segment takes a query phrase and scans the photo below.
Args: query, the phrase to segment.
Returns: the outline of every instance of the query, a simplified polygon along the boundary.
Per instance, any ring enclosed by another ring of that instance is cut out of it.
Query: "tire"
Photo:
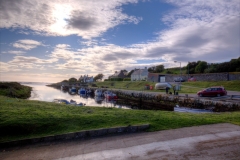
[[[220,97],[222,95],[218,94],[217,93],[217,97]]]
[[[199,94],[199,97],[203,97],[203,95],[201,94]]]

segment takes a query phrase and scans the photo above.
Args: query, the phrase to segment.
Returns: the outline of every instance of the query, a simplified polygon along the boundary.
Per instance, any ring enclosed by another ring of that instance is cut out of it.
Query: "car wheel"
[[[220,97],[222,95],[218,94],[217,93],[217,97]]]
[[[203,97],[203,95],[201,94],[198,95],[201,97]]]

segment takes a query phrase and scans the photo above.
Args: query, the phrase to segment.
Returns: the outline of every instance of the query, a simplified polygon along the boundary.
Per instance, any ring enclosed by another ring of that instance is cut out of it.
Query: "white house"
[[[147,69],[147,67],[143,68],[145,69],[135,69],[135,70],[131,75],[131,81],[140,81],[144,80],[147,81],[148,77],[148,73],[149,73]]]
[[[93,82],[94,80],[93,76],[89,77],[88,75],[83,75],[85,76],[80,76],[79,81],[87,83]]]

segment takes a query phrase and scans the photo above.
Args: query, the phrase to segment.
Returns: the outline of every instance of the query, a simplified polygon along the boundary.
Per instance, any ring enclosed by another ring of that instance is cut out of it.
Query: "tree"
[[[104,76],[101,72],[100,74],[99,74],[94,77],[94,81],[102,80]]]
[[[148,70],[148,72],[153,73],[154,71],[154,67],[149,67]]]
[[[208,68],[204,70],[204,73],[217,73],[218,72],[217,69],[218,64],[215,64],[211,63],[208,67]]]
[[[154,73],[155,72],[156,73],[160,73],[164,71],[164,66],[163,65],[160,65],[156,66]]]
[[[69,79],[69,82],[77,82],[77,79],[73,77]]]
[[[196,73],[203,73],[206,68],[208,67],[207,62],[203,61],[200,61],[196,67],[195,70]]]
[[[68,80],[64,80],[61,82],[68,82]]]
[[[135,70],[131,70],[127,75],[127,77],[131,77],[131,75],[134,71]]]

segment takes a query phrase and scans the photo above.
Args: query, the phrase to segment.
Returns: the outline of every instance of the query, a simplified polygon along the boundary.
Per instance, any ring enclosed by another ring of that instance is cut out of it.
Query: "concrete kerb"
[[[125,133],[129,133],[140,132],[146,130],[148,127],[149,129],[149,124],[142,124],[144,125],[125,126],[116,127],[110,128],[104,128],[91,130],[87,130],[83,131],[70,133],[59,135],[53,135],[37,138],[26,139],[14,141],[12,141],[0,143],[0,148],[12,147],[16,146],[33,144],[43,142],[49,142],[61,140],[80,139],[89,138],[93,138],[101,136],[111,135]]]

